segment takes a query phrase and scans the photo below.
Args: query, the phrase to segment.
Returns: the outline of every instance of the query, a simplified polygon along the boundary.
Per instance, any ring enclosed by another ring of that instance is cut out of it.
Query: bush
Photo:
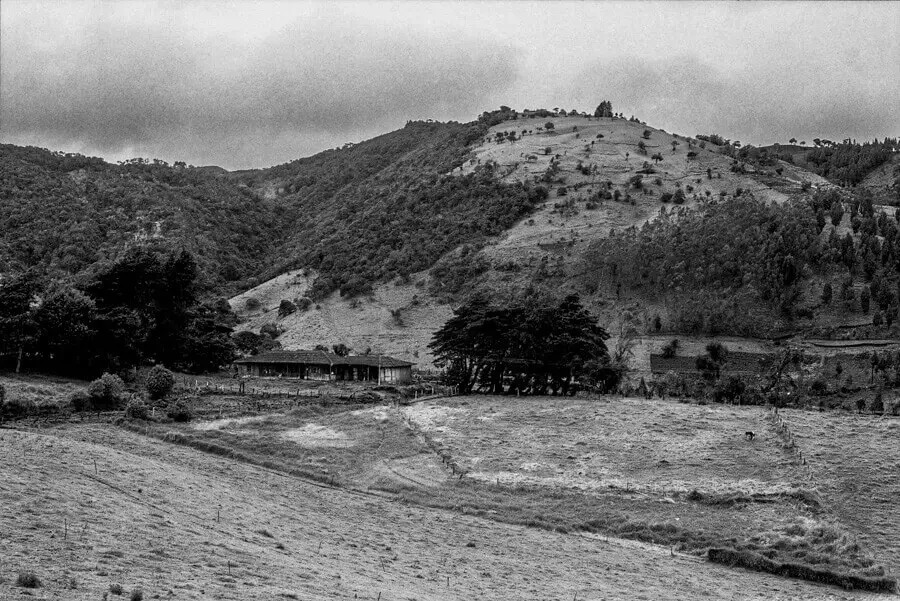
[[[189,407],[184,402],[179,402],[171,405],[167,408],[167,417],[176,422],[183,423],[191,421],[193,414]]]
[[[245,306],[247,310],[254,311],[261,307],[261,303],[257,298],[253,297],[248,297],[245,302]]]
[[[20,572],[17,577],[16,582],[17,586],[25,588],[38,588],[42,586],[41,582],[35,574],[31,572]]]
[[[102,410],[108,410],[117,409],[121,402],[121,395],[124,388],[124,382],[117,376],[109,373],[105,373],[100,377],[89,384],[87,391],[93,409]]]
[[[300,312],[304,312],[308,310],[312,305],[312,300],[307,297],[303,297],[298,299],[295,299],[295,303],[296,307]]]
[[[157,365],[150,370],[147,379],[146,388],[151,399],[155,400],[163,398],[169,394],[173,390],[175,383],[175,378],[173,373],[161,365]]]
[[[128,418],[132,419],[149,420],[149,410],[146,404],[139,399],[133,399],[126,404],[125,415]]]
[[[130,601],[143,601],[143,591],[140,589],[133,589],[130,596]]]
[[[665,358],[672,358],[676,356],[679,343],[678,339],[673,339],[662,348],[662,356]]]
[[[72,393],[69,399],[69,403],[74,411],[79,412],[86,411],[91,409],[91,399],[85,390],[79,390]]]
[[[115,584],[111,584],[109,588],[109,592],[115,595],[122,595],[124,592],[123,586],[117,583],[113,583]]]
[[[279,318],[283,318],[297,311],[296,305],[289,300],[283,299],[279,305],[278,314]]]
[[[267,323],[260,327],[260,334],[267,336],[273,340],[277,338],[283,331],[277,324],[273,323]]]
[[[740,402],[741,398],[746,390],[746,385],[742,379],[737,376],[731,375],[717,383],[713,391],[713,399],[719,403],[731,403]]]

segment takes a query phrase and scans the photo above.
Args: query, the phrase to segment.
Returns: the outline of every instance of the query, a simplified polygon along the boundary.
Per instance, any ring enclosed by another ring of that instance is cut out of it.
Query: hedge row
[[[753,552],[722,548],[711,548],[708,552],[708,559],[713,562],[730,566],[736,566],[758,571],[771,573],[787,577],[802,579],[825,584],[840,586],[848,590],[854,589],[878,592],[897,592],[897,583],[896,579],[885,577],[875,577],[847,574],[796,563],[784,563],[775,561]]]

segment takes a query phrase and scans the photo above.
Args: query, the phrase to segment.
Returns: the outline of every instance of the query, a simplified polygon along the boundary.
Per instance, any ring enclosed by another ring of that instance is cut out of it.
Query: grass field
[[[796,410],[786,410],[781,414],[793,432],[798,445],[808,459],[816,484],[827,500],[829,508],[859,535],[861,541],[884,561],[892,574],[900,575],[900,418],[830,412],[815,412]]]
[[[281,412],[178,424],[152,425],[148,432],[157,437],[348,488],[389,493],[411,503],[477,515],[504,522],[563,532],[587,532],[635,539],[698,554],[713,546],[757,552],[769,558],[866,575],[881,575],[880,558],[870,554],[840,518],[820,507],[820,495],[767,421],[763,409],[697,405],[632,399],[515,398],[474,396],[435,400],[404,407],[305,406]],[[751,442],[744,437],[747,430],[757,434]]]
[[[461,513],[420,507],[339,488],[322,487],[272,470],[171,444],[109,426],[71,425],[37,431],[0,430],[0,599],[24,598],[96,601],[117,584],[128,599],[132,590],[143,590],[145,599],[271,600],[276,599],[489,600],[712,599],[867,599],[875,596],[714,565],[652,545],[593,536],[576,536],[505,524]],[[16,585],[17,574],[33,572],[42,586],[28,591]]]

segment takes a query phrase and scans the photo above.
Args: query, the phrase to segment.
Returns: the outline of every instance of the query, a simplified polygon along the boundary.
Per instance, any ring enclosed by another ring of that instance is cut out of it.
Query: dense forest
[[[95,274],[76,283],[52,280],[33,269],[0,280],[0,359],[17,370],[24,366],[83,377],[99,375],[103,372],[122,373],[148,363],[161,363],[190,372],[215,370],[234,359],[235,346],[229,335],[236,320],[226,300],[204,301],[199,296],[199,270],[193,256],[188,251],[170,252],[162,245],[150,243],[131,248],[113,263],[100,267]]]
[[[279,206],[256,197],[249,189],[228,183],[211,171],[139,159],[114,166],[99,159],[2,144],[0,154],[0,273],[12,273],[35,267],[53,277],[68,277],[113,261],[124,248],[156,237],[167,241],[171,247],[189,249],[200,266],[201,287],[209,289],[233,289],[269,255],[283,228]]]
[[[630,228],[613,234],[595,244],[585,256],[586,281],[595,285],[610,281],[615,287],[651,298],[668,300],[674,330],[712,334],[770,335],[774,316],[789,323],[796,318],[812,316],[814,310],[833,301],[842,302],[848,311],[872,312],[874,324],[890,326],[897,318],[900,274],[900,228],[896,219],[874,209],[870,195],[864,192],[852,194],[831,190],[817,192],[811,197],[782,204],[766,203],[747,194],[727,201],[712,200],[696,209],[677,207],[639,228]],[[803,302],[802,288],[814,275],[827,282],[815,303]],[[849,212],[851,229],[840,237],[836,227],[844,218]],[[854,282],[863,284],[855,293]]]
[[[856,186],[873,170],[891,159],[900,149],[897,138],[886,138],[880,142],[876,139],[870,142],[858,143],[849,139],[839,143],[815,139],[815,147],[809,148],[775,149],[776,157],[791,163],[796,163],[841,186]]]

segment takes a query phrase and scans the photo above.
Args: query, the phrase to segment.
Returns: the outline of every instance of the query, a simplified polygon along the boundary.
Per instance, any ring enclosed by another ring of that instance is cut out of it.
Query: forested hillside
[[[236,288],[247,275],[258,271],[284,229],[283,212],[276,204],[256,197],[248,188],[237,186],[217,176],[214,170],[189,168],[180,163],[172,167],[161,161],[135,160],[116,166],[97,159],[29,147],[1,146],[0,155],[0,273],[37,268],[55,277],[75,276],[101,262],[109,262],[126,247],[157,237],[175,248],[189,250],[198,260],[204,289]]]
[[[499,235],[548,196],[545,187],[528,183],[500,184],[491,164],[462,177],[448,175],[469,157],[470,144],[482,136],[492,116],[487,114],[480,120],[471,124],[411,122],[401,130],[367,141],[262,171],[238,173],[233,176],[261,190],[275,188],[280,192],[279,202],[291,208],[293,219],[290,236],[278,250],[267,275],[271,277],[291,268],[313,268],[319,273],[311,294],[318,299],[335,290],[351,297],[370,292],[375,284],[426,269],[447,252],[464,243],[482,243],[487,237]]]

